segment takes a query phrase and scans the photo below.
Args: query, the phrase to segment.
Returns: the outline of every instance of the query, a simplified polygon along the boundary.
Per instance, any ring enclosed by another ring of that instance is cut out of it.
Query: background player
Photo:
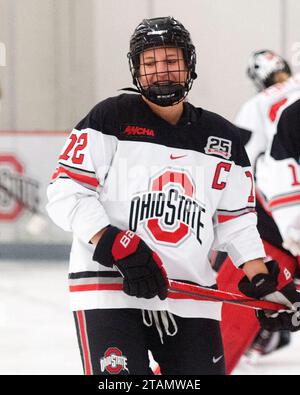
[[[280,179],[280,183],[269,183],[264,185],[265,187],[264,191],[271,207],[273,216],[279,228],[283,241],[283,245],[291,254],[299,259],[300,253],[300,100],[297,101],[284,110],[279,120],[276,133],[272,142],[269,155],[264,162],[265,169],[272,177],[276,177]]]
[[[252,165],[255,169],[256,194],[257,200],[256,208],[258,215],[258,230],[263,240],[267,255],[289,266],[293,274],[297,268],[297,260],[282,245],[282,237],[270,206],[263,191],[271,184],[279,185],[278,180],[283,181],[274,172],[272,176],[265,168],[265,163],[269,154],[269,149],[275,132],[278,121],[283,110],[300,97],[300,75],[292,76],[291,69],[287,61],[273,51],[269,50],[260,50],[254,52],[250,57],[247,69],[247,75],[253,82],[259,93],[249,100],[242,106],[235,119],[235,124],[243,129],[242,134],[247,152]],[[263,329],[258,335],[249,351],[252,357],[258,354],[266,354],[284,345],[288,344],[290,336],[289,332],[272,332]],[[225,256],[219,256],[216,263],[219,267],[224,260]],[[251,327],[249,323],[249,330],[251,333]],[[256,325],[253,330],[258,330]]]
[[[264,153],[267,147],[271,142],[276,129],[276,125],[283,109],[288,106],[300,97],[300,74],[293,76],[291,69],[287,61],[273,51],[269,50],[261,50],[253,52],[250,57],[248,62],[247,73],[248,77],[252,80],[258,92],[257,94],[242,105],[234,121],[236,125],[247,131],[244,137],[246,145],[246,150],[252,165],[254,166],[260,154]]]
[[[250,139],[245,146],[251,162],[256,168],[255,176],[256,180],[257,198],[258,226],[261,237],[269,244],[265,243],[266,253],[272,256],[280,251],[287,252],[282,245],[282,237],[278,227],[278,223],[274,218],[274,211],[270,209],[269,202],[266,201],[264,191],[268,184],[280,185],[278,180],[283,180],[278,175],[267,172],[264,165],[268,154],[264,155],[269,148],[275,132],[277,123],[283,110],[300,97],[300,74],[293,77],[291,69],[287,61],[273,51],[267,50],[261,50],[253,53],[249,60],[247,73],[260,93],[243,105],[236,118],[235,124],[251,131]],[[263,330],[258,336],[253,346],[253,350],[266,354],[289,343],[289,332],[271,333]],[[291,266],[294,266],[293,272],[295,272],[297,265],[296,261],[286,254],[280,259],[288,260]]]

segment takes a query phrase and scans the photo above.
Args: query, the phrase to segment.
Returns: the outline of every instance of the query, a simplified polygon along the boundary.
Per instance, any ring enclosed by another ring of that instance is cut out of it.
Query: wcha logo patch
[[[129,125],[125,127],[124,133],[125,135],[138,136],[143,136],[154,137],[155,135],[154,130],[148,128],[136,126]]]

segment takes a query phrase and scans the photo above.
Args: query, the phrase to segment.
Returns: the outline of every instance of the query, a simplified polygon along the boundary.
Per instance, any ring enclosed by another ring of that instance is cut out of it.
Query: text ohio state
[[[167,191],[158,191],[148,192],[135,196],[131,201],[129,222],[130,228],[134,233],[136,231],[139,223],[151,219],[159,219],[161,224],[167,226],[166,230],[170,230],[170,227],[173,227],[179,223],[184,223],[194,232],[199,243],[202,244],[200,236],[201,229],[204,225],[201,221],[201,217],[205,210],[197,201],[190,197],[180,194],[178,190],[172,188]]]

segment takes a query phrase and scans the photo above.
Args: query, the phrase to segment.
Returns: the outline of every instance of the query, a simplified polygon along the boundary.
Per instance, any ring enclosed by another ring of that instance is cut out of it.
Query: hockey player
[[[300,97],[300,74],[293,76],[288,62],[276,53],[270,50],[260,50],[253,53],[248,61],[247,74],[254,84],[258,91],[258,93],[244,104],[239,111],[234,121],[236,125],[248,131],[244,137],[246,145],[246,150],[251,163],[254,167],[260,154],[264,153],[267,147],[271,142],[276,129],[276,124],[284,108],[288,106]]]
[[[264,196],[268,206],[270,216],[276,224],[277,232],[285,252],[285,255],[282,254],[282,260],[286,265],[289,260],[289,265],[295,273],[296,277],[295,281],[299,283],[300,243],[300,100],[297,101],[284,109],[279,119],[274,138],[271,145],[264,155],[259,167],[260,174],[266,174],[267,176],[259,178],[259,191]],[[257,337],[252,348],[263,354],[269,353],[275,349],[287,344],[289,339],[289,333],[285,331],[272,333],[264,330]],[[292,256],[287,255],[288,251]],[[275,248],[273,244],[273,252]]]
[[[275,177],[280,179],[281,183],[275,183],[269,182],[264,184],[263,191],[267,197],[273,216],[280,231],[283,241],[283,247],[299,260],[300,254],[300,99],[284,110],[279,120],[276,133],[272,142],[269,155],[265,158],[264,165],[265,169],[270,175],[270,180]]]
[[[297,260],[282,245],[283,241],[276,219],[263,191],[271,184],[278,185],[279,174],[272,174],[265,169],[265,163],[269,155],[269,149],[275,132],[278,121],[283,110],[300,97],[300,75],[292,76],[291,69],[287,61],[273,51],[267,50],[260,50],[253,53],[250,57],[247,69],[247,74],[258,90],[258,94],[245,103],[239,111],[235,120],[235,124],[243,129],[242,134],[246,149],[252,165],[255,169],[256,194],[257,198],[258,229],[263,241],[267,255],[276,259],[288,267],[293,275],[297,268]],[[278,333],[262,330],[257,336],[247,354],[255,358],[259,354],[266,354],[289,343],[290,333],[285,331]],[[226,267],[219,273],[223,277]],[[225,277],[233,277],[228,272]],[[248,323],[248,330],[251,331],[251,325]],[[257,328],[254,323],[254,331]],[[220,256],[217,261],[221,261]]]
[[[70,293],[84,370],[86,374],[150,374],[148,349],[159,364],[162,374],[223,374],[225,370],[222,344],[219,326],[222,304],[217,302],[196,301],[168,292],[168,278],[210,287],[215,287],[215,278],[208,260],[208,254],[213,242],[216,249],[226,250],[236,266],[244,268],[246,288],[256,290],[254,296],[267,298],[278,290],[282,300],[288,307],[299,299],[295,289],[277,281],[279,275],[275,263],[270,273],[263,260],[265,254],[256,226],[250,164],[235,126],[218,115],[196,107],[184,101],[196,76],[196,54],[189,33],[179,21],[169,17],[142,20],[135,30],[130,41],[129,64],[137,94],[125,94],[102,101],[74,128],[59,158],[59,163],[48,190],[48,213],[55,223],[67,231],[73,232],[74,238],[70,258]],[[267,321],[291,326],[291,313],[284,312],[275,317],[263,317]]]
[[[283,242],[275,211],[271,209],[264,192],[267,185],[278,185],[278,175],[268,173],[265,168],[265,163],[268,159],[268,153],[281,113],[296,100],[300,98],[300,75],[292,76],[291,69],[287,61],[271,50],[256,51],[250,58],[247,73],[261,93],[257,95],[243,106],[235,121],[237,125],[250,129],[252,133],[249,141],[246,146],[246,150],[252,163],[256,168],[257,211],[258,215],[258,228],[261,236],[265,242],[265,248],[268,255],[274,256],[280,253],[282,262],[289,265],[292,272],[295,272],[298,267],[296,260],[290,256],[282,244]],[[254,350],[262,354],[267,354],[289,343],[290,337],[289,332],[273,333],[264,330],[258,336],[253,345]]]

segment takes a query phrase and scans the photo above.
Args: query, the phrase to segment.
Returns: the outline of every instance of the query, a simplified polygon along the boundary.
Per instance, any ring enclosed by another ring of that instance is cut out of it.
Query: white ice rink
[[[31,263],[27,261],[10,262],[0,260],[0,375],[9,374],[34,375],[45,374],[49,375],[56,374],[76,375],[82,374],[82,370],[75,329],[73,323],[73,318],[68,305],[67,263],[44,261]],[[264,374],[279,375],[300,374],[300,331],[293,335],[291,345],[269,356],[263,357],[253,367],[242,362],[233,374]]]

